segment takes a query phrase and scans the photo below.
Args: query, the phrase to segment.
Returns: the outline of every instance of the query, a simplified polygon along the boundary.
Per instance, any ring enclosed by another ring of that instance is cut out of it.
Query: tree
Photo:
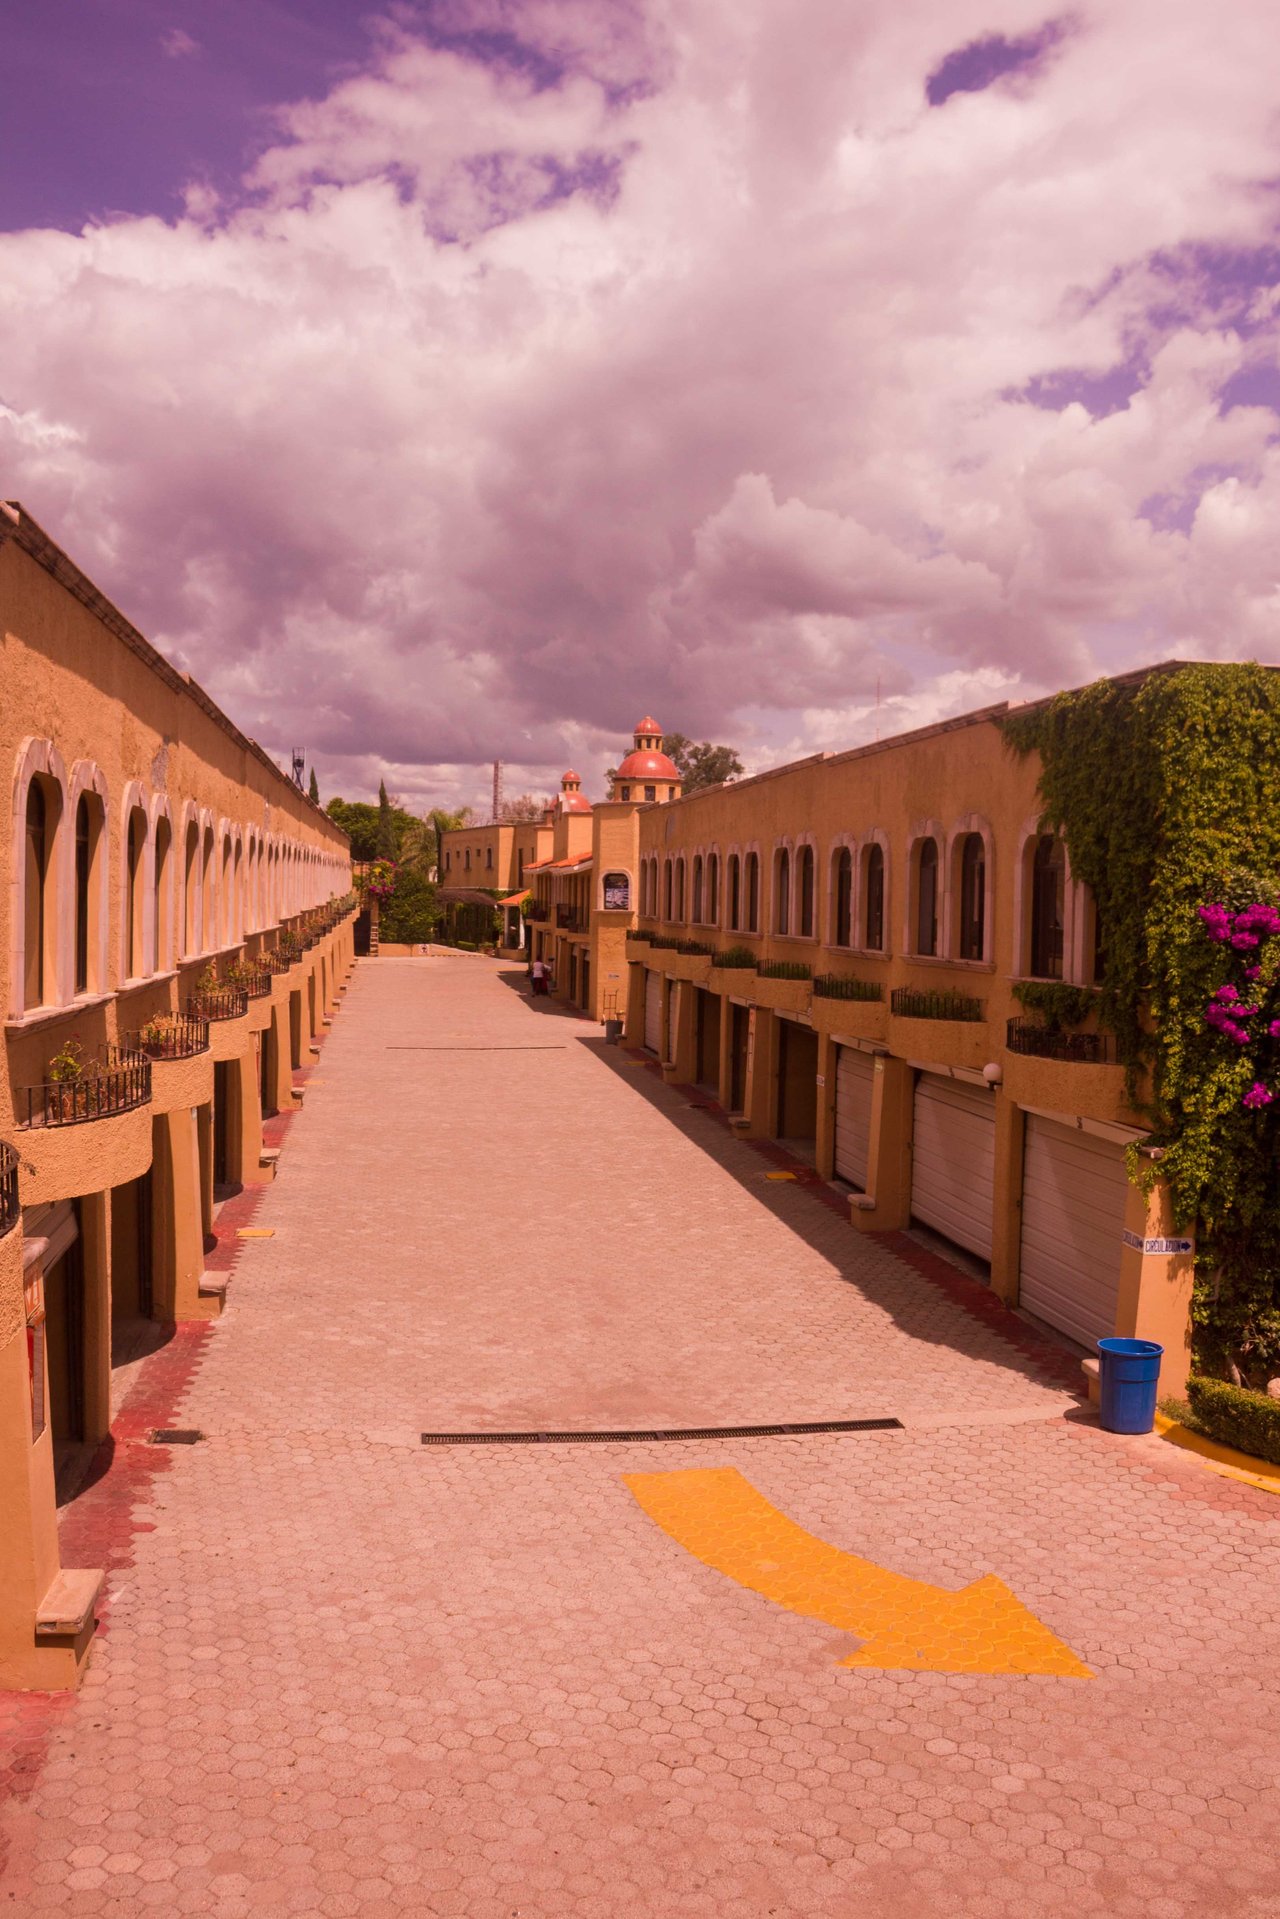
[[[380,781],[378,798],[377,857],[394,860],[398,857],[401,834],[396,825],[384,781]]]
[[[318,782],[314,766],[310,769],[309,796],[312,802],[318,805],[320,798]]]
[[[379,806],[366,802],[347,802],[339,797],[328,802],[326,812],[348,835],[351,841],[351,855],[354,860],[365,861],[380,857],[378,839],[381,816]],[[413,829],[427,830],[424,823],[402,808],[392,805],[390,810],[396,837],[396,849],[390,857],[401,860]]]
[[[395,891],[379,912],[379,938],[390,943],[410,944],[431,941],[440,917],[440,909],[436,901],[434,885],[420,870],[402,868],[397,874]]]
[[[540,821],[546,809],[546,802],[530,794],[523,794],[505,802],[502,809],[501,818],[504,823],[528,823]]]
[[[714,745],[707,740],[697,744],[681,733],[669,733],[664,738],[664,750],[676,765],[682,777],[683,789],[686,793],[729,782],[745,771],[736,749],[726,745]]]

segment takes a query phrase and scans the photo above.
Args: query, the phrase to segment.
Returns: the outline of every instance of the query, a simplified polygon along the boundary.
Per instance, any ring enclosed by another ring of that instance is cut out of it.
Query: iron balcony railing
[[[184,1009],[189,1018],[218,1022],[243,1016],[248,1011],[248,993],[241,987],[222,985],[208,989],[199,989],[190,996]]]
[[[275,949],[260,955],[257,963],[273,977],[287,973],[295,960],[288,954]]]
[[[178,1060],[197,1056],[208,1050],[210,1042],[209,1023],[206,1018],[172,1014],[149,1031],[145,1029],[125,1035],[126,1050],[136,1053],[143,1053],[153,1060]]]
[[[249,999],[256,999],[268,996],[271,990],[272,973],[261,961],[255,960],[247,970],[243,973],[239,982]]]
[[[534,901],[529,903],[525,910],[525,916],[528,920],[541,923],[549,920],[551,916],[551,910],[549,904]]]
[[[21,1089],[17,1095],[19,1111],[26,1113],[21,1125],[33,1128],[78,1124],[124,1114],[151,1101],[151,1061],[146,1056],[107,1046],[96,1061],[87,1061],[80,1077]]]
[[[1111,1034],[1096,1032],[1069,1032],[1032,1020],[1016,1017],[1007,1021],[1007,1046],[1010,1051],[1020,1054],[1071,1062],[1094,1063],[1113,1063],[1115,1058],[1114,1038]]]
[[[759,967],[759,978],[794,981],[809,981],[812,975],[810,966],[804,963],[787,961],[767,961]]]
[[[716,949],[712,944],[694,939],[682,939],[677,942],[676,951],[683,956],[702,957],[714,957]]]
[[[832,975],[819,975],[814,978],[813,987],[815,996],[834,1000],[876,1002],[883,1001],[883,983],[846,976]]]
[[[19,1155],[6,1143],[0,1140],[0,1237],[6,1235],[16,1224],[20,1216],[18,1173],[19,1169]]]
[[[910,988],[895,988],[891,996],[891,1011],[897,1016],[925,1019],[979,1022],[985,1017],[983,1001],[959,993],[923,991]]]

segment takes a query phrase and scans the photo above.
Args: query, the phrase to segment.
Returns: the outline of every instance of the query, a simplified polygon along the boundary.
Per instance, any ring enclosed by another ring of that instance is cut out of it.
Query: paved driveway
[[[0,1912],[425,1915],[473,1919],[763,1919],[763,1915],[1230,1915],[1279,1915],[1280,1500],[1222,1481],[1160,1443],[1102,1436],[1037,1357],[887,1245],[859,1237],[810,1186],[766,1181],[769,1161],[578,1020],[524,1000],[491,962],[454,959],[361,964],[254,1222],[275,1236],[242,1242],[224,1318],[211,1332],[184,1328],[143,1367],[122,1414],[109,1467],[66,1516],[66,1558],[111,1566],[109,1615],[78,1698],[0,1702],[0,1748],[14,1755],[1,1820]],[[769,1599],[789,1570],[754,1553],[756,1591],[644,1511],[627,1478],[679,1472],[712,1502],[730,1468],[799,1528],[905,1592],[942,1594],[994,1573],[1094,1678],[846,1667],[862,1633],[836,1629],[808,1589]],[[422,1432],[665,1428],[881,1418],[901,1428],[851,1434],[553,1446],[423,1447]],[[198,1426],[205,1440],[179,1452],[144,1443],[154,1424]]]

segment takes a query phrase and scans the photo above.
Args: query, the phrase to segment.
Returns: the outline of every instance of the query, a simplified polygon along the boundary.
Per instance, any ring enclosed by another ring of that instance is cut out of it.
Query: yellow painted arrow
[[[847,1666],[963,1673],[1094,1677],[1090,1669],[1018,1600],[997,1576],[988,1574],[955,1593],[893,1572],[816,1538],[775,1508],[734,1468],[624,1475],[624,1483],[651,1518],[692,1555],[719,1572],[785,1608],[858,1636],[865,1643],[842,1663]]]

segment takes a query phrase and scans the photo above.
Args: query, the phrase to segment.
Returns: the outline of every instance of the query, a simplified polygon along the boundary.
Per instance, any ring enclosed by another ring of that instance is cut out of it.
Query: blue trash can
[[[1122,1434],[1142,1434],[1150,1432],[1154,1425],[1160,1364],[1165,1349],[1156,1342],[1131,1338],[1110,1337],[1097,1340],[1100,1357],[1100,1416],[1103,1429]]]

